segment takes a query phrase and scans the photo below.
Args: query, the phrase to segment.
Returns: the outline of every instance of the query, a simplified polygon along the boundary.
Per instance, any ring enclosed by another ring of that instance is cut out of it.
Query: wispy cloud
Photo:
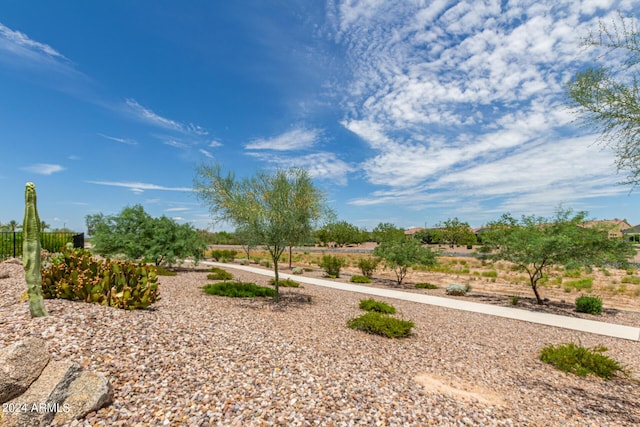
[[[165,209],[165,212],[176,212],[187,211],[191,209],[184,207],[177,207],[175,208],[169,208]]]
[[[437,205],[483,209],[497,204],[500,209],[524,206],[527,199],[555,205],[562,200],[577,200],[625,191],[617,186],[612,155],[591,146],[595,136],[577,137],[582,133],[573,127],[563,101],[565,83],[587,57],[580,57],[580,38],[597,26],[597,21],[615,13],[612,6],[576,6],[574,2],[545,0],[514,5],[508,2],[417,2],[362,0],[357,2],[345,0],[330,4],[328,15],[337,41],[346,49],[350,79],[344,89],[344,127],[362,139],[374,153],[360,164],[367,182],[381,188],[350,203],[361,205],[404,202],[420,208]],[[630,2],[618,2],[619,9],[631,10]]]
[[[18,56],[33,58],[40,56],[45,56],[51,58],[67,61],[67,58],[49,45],[33,40],[23,33],[19,31],[13,30],[0,23],[0,49],[11,53]]]
[[[331,181],[339,185],[346,185],[348,180],[347,178],[349,173],[355,170],[354,166],[338,158],[335,153],[325,152],[319,152],[306,155],[289,157],[275,155],[264,153],[249,153],[249,154],[275,166],[285,168],[295,167],[302,168],[308,171],[311,177]]]
[[[50,175],[65,170],[65,168],[60,165],[54,164],[46,164],[36,164],[28,166],[22,167],[21,170],[37,174],[44,175]]]
[[[107,135],[100,133],[96,134],[105,139],[129,145],[137,145],[137,141],[136,141],[132,139],[116,137]]]
[[[245,145],[245,148],[252,150],[264,150],[287,151],[308,149],[314,146],[317,142],[320,136],[320,131],[316,129],[309,129],[297,128],[272,138],[257,139]]]
[[[203,127],[190,123],[186,124],[164,117],[145,107],[133,99],[127,98],[124,102],[123,108],[125,112],[134,118],[147,123],[151,125],[187,134],[201,136],[205,136],[209,133]]]
[[[199,152],[205,156],[206,157],[210,159],[212,159],[214,156],[208,151],[203,149],[199,149]]]
[[[154,184],[145,183],[137,182],[125,182],[103,181],[86,181],[87,183],[106,186],[110,186],[121,187],[129,189],[135,193],[141,193],[147,190],[170,191],[185,191],[189,192],[194,190],[189,187],[167,187]]]

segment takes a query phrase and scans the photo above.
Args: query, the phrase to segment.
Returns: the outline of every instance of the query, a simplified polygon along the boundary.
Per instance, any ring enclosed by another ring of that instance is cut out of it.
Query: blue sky
[[[403,227],[431,225],[454,216],[477,227],[503,213],[549,215],[559,206],[588,211],[594,219],[625,218],[633,225],[640,223],[638,191],[616,184],[625,177],[616,174],[613,153],[596,144],[595,131],[580,126],[565,105],[564,84],[597,54],[580,48],[580,39],[597,28],[598,20],[610,21],[618,12],[639,18],[632,1],[582,0],[482,1],[338,0],[316,1],[154,1],[66,2],[7,0],[0,7],[0,222],[22,221],[24,183],[36,182],[40,217],[52,226],[84,231],[86,214],[115,214],[128,205],[140,204],[153,216],[165,215],[204,229],[212,224],[207,208],[200,205],[191,190],[197,163],[217,161],[240,176],[280,167],[307,167],[340,219],[369,229],[384,221]]]

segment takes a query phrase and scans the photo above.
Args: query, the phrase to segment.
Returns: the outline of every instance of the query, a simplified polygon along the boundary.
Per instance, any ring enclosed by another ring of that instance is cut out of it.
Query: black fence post
[[[80,233],[73,235],[73,244],[74,248],[84,248],[84,233]]]

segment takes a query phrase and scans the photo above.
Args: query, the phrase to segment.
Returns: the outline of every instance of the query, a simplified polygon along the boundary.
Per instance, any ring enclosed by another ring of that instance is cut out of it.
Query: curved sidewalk
[[[378,288],[320,279],[282,273],[281,278],[289,278],[298,282],[341,290],[426,304],[454,309],[479,313],[519,320],[545,325],[636,341],[640,341],[640,328],[597,321],[518,309],[493,305],[465,301],[457,299],[439,297],[390,289]],[[274,271],[241,265],[202,261],[201,264],[218,266],[242,270],[253,273],[274,277]]]

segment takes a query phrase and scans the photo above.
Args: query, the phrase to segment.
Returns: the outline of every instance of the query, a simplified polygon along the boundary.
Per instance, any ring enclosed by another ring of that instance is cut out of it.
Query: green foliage
[[[564,282],[565,286],[565,287],[569,287],[574,288],[578,290],[589,289],[591,289],[593,285],[593,278],[589,277],[588,278],[584,278],[579,280],[573,280]]]
[[[380,263],[380,259],[376,257],[364,257],[357,260],[357,267],[361,269],[362,275],[370,279],[377,268],[379,263]]]
[[[288,246],[308,239],[315,224],[325,217],[330,216],[330,212],[326,207],[323,193],[315,187],[309,174],[306,170],[294,168],[287,170],[279,170],[274,173],[261,173],[238,181],[232,173],[223,176],[220,165],[202,165],[195,170],[197,177],[194,181],[194,189],[199,199],[209,206],[211,213],[219,220],[226,221],[240,227],[264,245],[271,255],[276,281],[276,301],[279,301],[278,286],[279,273],[278,262],[284,250]]]
[[[102,214],[90,215],[85,216],[87,226],[90,231],[95,252],[104,256],[114,256],[122,254],[130,260],[137,260],[143,258],[150,259],[158,266],[164,264],[171,265],[182,259],[193,256],[196,261],[203,256],[206,245],[200,234],[188,223],[180,225],[173,220],[164,216],[157,218],[153,218],[146,213],[141,205],[136,205],[132,207],[125,207],[118,215],[106,216]]]
[[[398,286],[400,286],[408,272],[409,267],[416,264],[423,266],[434,266],[436,262],[435,254],[428,248],[424,248],[418,240],[414,239],[403,239],[385,241],[381,242],[374,250],[374,255],[382,259],[386,267],[392,269],[395,273]]]
[[[457,217],[452,219],[448,219],[442,223],[436,225],[432,237],[434,242],[448,245],[452,248],[459,245],[474,245],[477,241],[476,236],[467,222],[461,222]]]
[[[625,265],[630,257],[635,254],[635,249],[627,242],[621,239],[609,239],[607,230],[596,227],[584,227],[586,212],[581,212],[573,216],[570,210],[559,209],[554,219],[531,216],[524,216],[518,221],[506,213],[501,219],[490,224],[482,236],[483,244],[482,252],[490,259],[509,261],[528,273],[530,285],[540,305],[543,301],[538,292],[538,282],[547,270],[555,266],[569,266],[573,268],[583,266],[608,264],[615,265]]]
[[[447,295],[458,296],[465,296],[470,289],[470,285],[458,284],[452,284],[447,286],[445,291]]]
[[[156,274],[159,276],[177,276],[177,272],[173,271],[168,269],[163,266],[157,266],[156,269]]]
[[[636,276],[626,276],[621,279],[622,284],[623,283],[636,284],[640,284],[640,277]]]
[[[347,244],[358,244],[364,242],[368,237],[368,233],[345,221],[341,221],[337,222],[328,223],[315,233],[316,238],[323,244],[326,246],[328,243],[332,242],[341,247]]]
[[[359,308],[366,311],[370,311],[386,314],[395,314],[397,310],[393,306],[387,303],[381,301],[377,301],[371,298],[367,299],[360,300]]]
[[[492,271],[483,271],[481,274],[482,277],[497,278],[498,275],[496,271],[490,270]]]
[[[213,268],[209,269],[209,274],[207,275],[207,279],[210,280],[230,280],[233,278],[233,274],[225,270],[218,267],[211,267]]]
[[[266,268],[270,268],[271,266],[271,261],[268,259],[260,259],[258,263],[260,265]]]
[[[438,286],[430,283],[418,283],[414,285],[416,286],[415,287],[419,289],[438,289]]]
[[[344,266],[345,262],[343,258],[337,256],[329,255],[324,254],[322,258],[318,265],[325,270],[326,274],[330,277],[339,278],[341,268]]]
[[[301,287],[299,283],[290,279],[280,279],[278,283],[280,287],[289,287],[296,288]],[[275,278],[273,278],[269,280],[270,284],[275,286]]]
[[[353,283],[371,283],[372,281],[369,277],[365,276],[358,275],[354,275],[352,276],[351,276],[349,281]]]
[[[95,260],[88,251],[82,249],[66,250],[51,259],[51,265],[42,271],[43,290],[44,298],[56,298],[100,304],[123,309],[134,309],[145,308],[152,304],[159,299],[158,292],[157,276],[155,267],[125,261],[103,260]]]
[[[415,326],[414,322],[395,318],[376,312],[368,312],[360,316],[353,319],[351,319],[347,322],[347,326],[352,329],[359,330],[372,334],[379,335],[391,338],[397,338],[409,336],[411,333],[411,329]]]
[[[216,249],[209,251],[209,256],[216,261],[219,261],[223,259],[227,260],[231,260],[235,258],[237,251],[233,250],[227,250]]]
[[[579,312],[597,315],[601,314],[603,310],[603,303],[601,298],[594,296],[588,296],[582,295],[576,299],[576,311]]]
[[[519,302],[519,296],[515,295],[513,295],[509,297],[509,302],[510,300],[511,305],[517,305]]]
[[[297,275],[302,275],[304,273],[304,269],[301,267],[296,267],[292,268],[292,274]]]
[[[371,235],[373,240],[378,243],[387,242],[391,241],[404,239],[404,230],[390,223],[379,223],[372,231]]]
[[[590,349],[574,343],[568,343],[555,346],[550,344],[542,349],[539,356],[541,361],[552,365],[561,371],[574,374],[578,376],[585,377],[588,375],[594,375],[602,378],[606,380],[610,379],[619,373],[625,376],[628,375],[627,371],[615,360],[603,354],[608,349],[603,346],[594,347]]]
[[[613,149],[617,156],[616,164],[619,171],[629,171],[627,183],[635,186],[640,184],[640,157],[639,153],[640,143],[640,86],[640,35],[632,17],[625,20],[621,14],[618,22],[613,21],[610,27],[600,21],[599,34],[590,33],[584,41],[584,46],[594,49],[597,53],[594,65],[578,72],[568,85],[567,91],[571,106],[587,126],[591,126],[601,133],[601,142]]]
[[[254,283],[242,282],[234,282],[227,281],[214,284],[210,284],[203,287],[205,294],[230,297],[245,298],[268,297],[276,297],[276,291],[272,288],[258,286]]]

